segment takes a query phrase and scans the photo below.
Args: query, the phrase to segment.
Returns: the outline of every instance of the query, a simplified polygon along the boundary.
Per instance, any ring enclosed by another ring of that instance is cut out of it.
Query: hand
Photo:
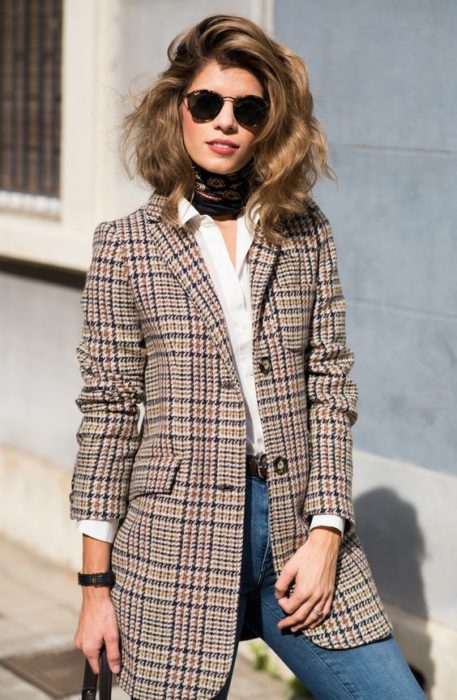
[[[318,526],[311,530],[306,541],[286,563],[281,572],[275,584],[275,596],[281,606],[288,615],[278,623],[278,628],[291,626],[291,631],[295,632],[305,627],[313,629],[320,624],[330,612],[334,595],[336,567],[341,536],[341,532],[336,528],[325,526]],[[295,578],[295,588],[289,597],[288,592]],[[318,617],[312,611],[313,609],[324,612],[322,616]]]
[[[84,588],[82,605],[77,629],[74,639],[74,646],[81,650],[88,661],[94,673],[99,674],[99,658],[103,644],[105,644],[109,667],[113,673],[119,673],[121,658],[119,643],[119,633],[115,610],[110,595],[109,587],[102,586],[98,587],[88,586]]]

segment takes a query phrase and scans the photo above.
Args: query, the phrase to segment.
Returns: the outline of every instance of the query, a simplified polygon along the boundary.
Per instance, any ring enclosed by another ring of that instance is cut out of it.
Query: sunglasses
[[[194,121],[203,123],[212,120],[218,115],[222,108],[225,100],[232,100],[234,113],[236,119],[241,126],[250,127],[263,123],[268,115],[269,107],[268,101],[256,95],[248,95],[237,97],[231,97],[223,96],[216,92],[204,89],[190,92],[184,95],[187,99],[187,105],[192,117]]]

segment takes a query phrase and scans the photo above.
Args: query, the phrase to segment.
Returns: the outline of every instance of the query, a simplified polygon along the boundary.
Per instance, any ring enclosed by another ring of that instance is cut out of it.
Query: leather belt
[[[246,468],[247,474],[260,477],[258,478],[266,479],[267,469],[267,458],[265,453],[260,453],[256,455],[246,454]]]

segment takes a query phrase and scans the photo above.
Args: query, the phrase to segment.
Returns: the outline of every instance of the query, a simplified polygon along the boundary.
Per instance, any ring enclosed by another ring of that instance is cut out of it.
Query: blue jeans
[[[243,619],[253,631],[267,643],[311,693],[319,700],[347,700],[356,698],[366,700],[409,700],[426,698],[395,640],[391,634],[378,641],[346,649],[330,649],[319,647],[298,631],[294,633],[288,628],[279,629],[276,622],[287,616],[274,596],[275,575],[272,560],[268,513],[268,482],[259,477],[247,475],[246,494],[245,529],[237,638],[232,666],[226,684],[214,700],[226,700],[231,682]]]

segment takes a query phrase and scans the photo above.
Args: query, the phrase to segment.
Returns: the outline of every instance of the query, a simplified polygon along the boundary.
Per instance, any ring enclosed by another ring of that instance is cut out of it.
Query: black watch
[[[112,586],[115,582],[115,576],[114,572],[110,570],[111,571],[104,572],[85,574],[78,571],[78,584],[85,586]]]

